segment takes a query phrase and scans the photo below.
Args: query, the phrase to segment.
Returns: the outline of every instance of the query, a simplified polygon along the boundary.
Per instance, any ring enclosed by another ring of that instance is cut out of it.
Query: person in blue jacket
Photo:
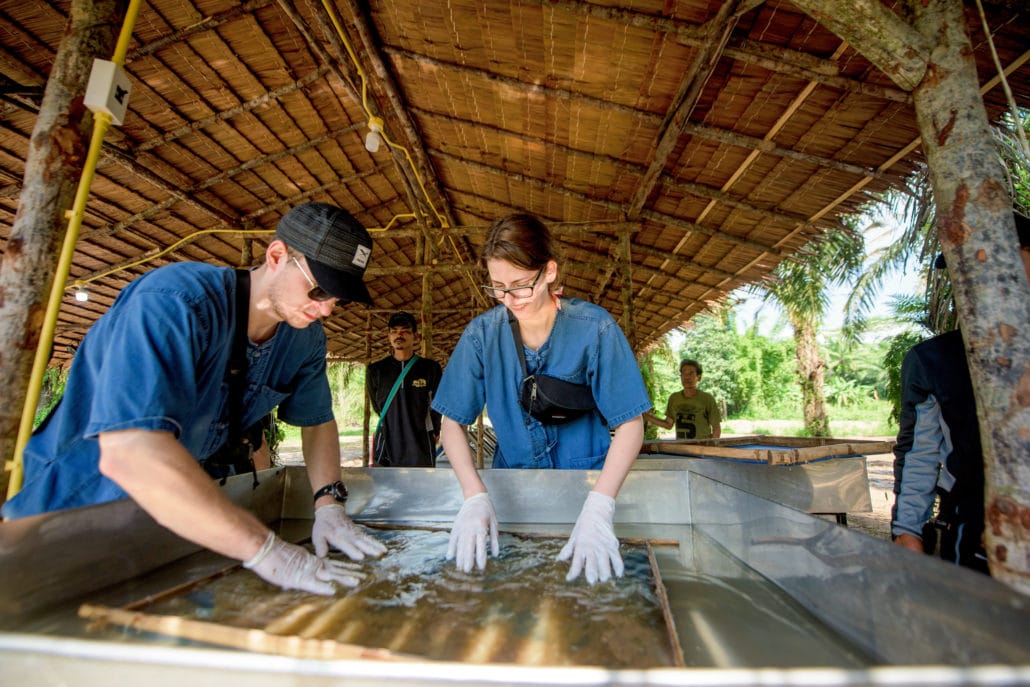
[[[360,581],[351,566],[325,558],[331,545],[356,560],[382,554],[386,548],[349,520],[342,505],[347,493],[340,480],[339,440],[326,373],[326,338],[321,323],[338,302],[372,302],[362,279],[373,244],[367,232],[349,213],[332,205],[309,202],[285,213],[265,251],[265,263],[250,271],[247,313],[236,311],[236,291],[242,284],[232,268],[196,263],[178,263],[156,269],[130,283],[85,336],[72,363],[62,399],[24,448],[24,487],[2,507],[3,517],[10,519],[130,497],[161,524],[186,539],[235,559],[274,585],[332,595],[335,583],[353,586]],[[246,322],[247,359],[242,426],[250,426],[278,406],[278,417],[302,428],[303,451],[316,508],[312,536],[316,555],[277,537],[264,523],[229,499],[201,465],[225,445],[229,432],[228,365],[237,321]]]
[[[572,559],[567,579],[574,580],[582,571],[590,584],[624,572],[612,523],[615,499],[643,443],[642,413],[652,408],[635,356],[622,330],[605,309],[581,300],[557,295],[559,268],[548,228],[530,214],[514,214],[493,223],[479,258],[490,278],[483,290],[502,303],[474,319],[466,328],[448,362],[432,407],[442,415],[441,442],[460,483],[465,499],[452,528],[447,554],[462,571],[485,568],[488,542],[494,556],[498,555],[497,518],[487,490],[475,468],[466,430],[486,406],[497,439],[493,468],[541,468],[601,470],[558,560]],[[582,401],[571,415],[528,412],[538,391],[547,392],[545,381],[575,392],[580,402],[584,391],[594,408],[584,411]],[[526,381],[515,340],[517,328],[527,373],[534,378]]]

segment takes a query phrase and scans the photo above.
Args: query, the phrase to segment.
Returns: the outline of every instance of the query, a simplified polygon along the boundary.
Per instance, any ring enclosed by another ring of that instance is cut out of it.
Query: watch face
[[[345,486],[342,482],[338,481],[332,485],[332,495],[337,501],[344,502],[348,499],[348,492]]]

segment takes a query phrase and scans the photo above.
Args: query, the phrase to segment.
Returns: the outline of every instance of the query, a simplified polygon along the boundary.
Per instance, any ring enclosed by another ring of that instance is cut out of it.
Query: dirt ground
[[[847,513],[848,527],[882,539],[890,541],[890,511],[894,500],[893,489],[893,453],[867,456],[866,461],[872,507],[872,513]]]

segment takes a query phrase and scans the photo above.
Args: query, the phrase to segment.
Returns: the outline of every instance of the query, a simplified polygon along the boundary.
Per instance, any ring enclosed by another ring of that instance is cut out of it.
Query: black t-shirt
[[[440,365],[433,360],[418,357],[407,373],[392,400],[373,443],[373,454],[376,466],[435,467],[435,445],[433,437],[438,436],[440,429],[440,414],[430,410],[432,399],[438,387],[442,374]],[[368,366],[366,374],[366,385],[371,403],[377,413],[381,413],[395,381],[408,361],[399,361],[392,356],[387,357]]]

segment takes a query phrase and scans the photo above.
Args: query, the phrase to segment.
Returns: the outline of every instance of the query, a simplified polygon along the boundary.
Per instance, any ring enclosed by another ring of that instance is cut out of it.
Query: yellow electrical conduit
[[[437,209],[424,184],[422,177],[407,148],[391,140],[383,127],[382,119],[371,112],[367,100],[367,77],[331,3],[330,0],[322,0],[323,7],[330,18],[345,49],[361,80],[361,91],[362,107],[369,120],[370,129],[373,122],[377,124],[376,130],[390,148],[402,151],[423,195],[442,228],[446,229],[450,226],[446,219]],[[461,263],[462,257],[450,233],[440,237],[437,245],[441,244],[445,238],[449,240],[457,258]],[[473,292],[479,295],[480,291],[477,285],[473,284]]]
[[[105,136],[111,125],[111,114],[104,112],[95,112],[91,142],[72,208],[65,213],[69,222],[49,300],[31,373],[13,458],[4,467],[12,472],[6,495],[10,498],[20,491],[23,480],[23,452],[30,436],[46,367],[50,357],[57,320],[64,290],[81,288],[86,284],[114,273],[132,268],[163,256],[202,235],[225,233],[241,235],[272,234],[275,230],[212,229],[195,232],[166,248],[131,263],[67,284],[75,247],[83,220],[89,192]],[[361,79],[362,85],[362,107],[369,119],[381,119],[372,114],[367,104],[367,78],[337,17],[327,0],[322,1]],[[119,67],[123,66],[134,24],[139,10],[140,0],[131,0],[112,60]],[[443,228],[450,226],[446,219],[437,209],[407,148],[391,140],[380,126],[379,134],[389,147],[402,151],[417,180],[424,197]],[[397,220],[417,218],[416,213],[401,213],[394,216],[385,226],[367,229],[371,233],[386,232]],[[450,238],[459,261],[462,257],[453,244],[453,238],[448,235],[440,239]]]
[[[19,492],[23,481],[23,451],[31,434],[33,421],[47,364],[49,360],[57,320],[80,229],[82,224],[91,184],[99,158],[103,140],[112,122],[112,115],[103,111],[94,113],[93,132],[83,170],[72,207],[65,215],[69,222],[56,271],[34,360],[12,461],[4,466],[12,472],[7,493],[9,498]],[[113,56],[111,61],[120,68],[124,63],[141,0],[130,0]]]
[[[204,235],[225,234],[244,236],[266,235],[275,233],[276,229],[243,230],[239,229],[218,228],[218,229],[199,230],[190,234],[171,245],[154,253],[150,253],[139,259],[93,275],[87,278],[76,280],[64,290],[81,288],[87,284],[115,273],[127,270],[154,260],[173,252],[185,244],[193,242],[197,238]],[[412,219],[417,216],[413,213],[402,213],[394,216],[384,227],[374,227],[366,229],[370,234],[387,231],[396,221],[403,219]]]
[[[89,283],[118,272],[124,271],[159,258],[172,252],[201,236],[217,234],[250,235],[265,235],[275,233],[274,229],[251,230],[229,229],[213,229],[194,232],[164,249],[134,261],[67,284],[74,248],[84,215],[85,201],[99,155],[101,144],[111,121],[110,113],[98,112],[95,118],[93,137],[73,209],[65,213],[71,219],[61,255],[35,357],[27,396],[20,422],[14,457],[5,467],[12,472],[8,488],[8,498],[15,495],[21,488],[23,479],[23,452],[29,438],[45,371],[50,356],[60,304],[65,290],[80,289]],[[403,213],[394,216],[385,226],[368,229],[370,233],[387,231],[398,219],[410,219],[415,217],[415,213]]]

